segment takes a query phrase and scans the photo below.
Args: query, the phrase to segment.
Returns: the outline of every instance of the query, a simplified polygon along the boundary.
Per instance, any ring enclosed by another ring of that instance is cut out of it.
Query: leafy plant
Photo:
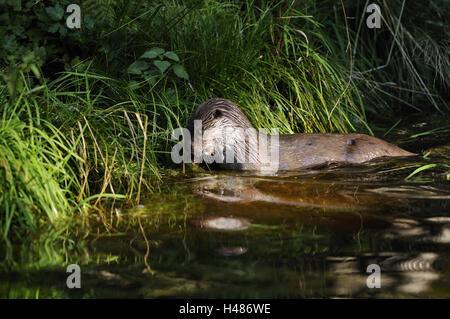
[[[0,220],[0,228],[4,237],[24,233],[43,221],[54,221],[56,212],[61,215],[95,206],[99,198],[109,193],[116,198],[123,194],[137,202],[144,189],[158,189],[162,169],[174,166],[167,155],[172,145],[169,138],[172,128],[185,126],[194,107],[210,97],[230,98],[240,106],[256,127],[279,128],[281,133],[371,131],[366,114],[390,121],[389,111],[401,111],[402,104],[417,110],[446,110],[449,60],[446,0],[433,0],[426,8],[415,2],[401,0],[381,1],[385,29],[378,31],[358,27],[365,19],[364,2],[347,0],[299,1],[183,1],[93,0],[79,1],[82,12],[81,30],[70,30],[65,26],[66,8],[72,0],[25,1],[0,0],[0,119],[0,213],[6,212]],[[409,177],[430,172],[443,167],[426,166]],[[404,2],[406,11],[401,20],[399,14]],[[423,18],[434,14],[437,21],[429,21]],[[429,133],[445,132],[447,128],[437,128]],[[391,56],[387,43],[394,43]]]

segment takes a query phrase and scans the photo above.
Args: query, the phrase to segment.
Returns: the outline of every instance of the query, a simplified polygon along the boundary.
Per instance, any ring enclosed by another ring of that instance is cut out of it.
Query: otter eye
[[[220,110],[215,110],[214,114],[213,112],[213,117],[216,118],[220,117],[222,115],[222,111]]]

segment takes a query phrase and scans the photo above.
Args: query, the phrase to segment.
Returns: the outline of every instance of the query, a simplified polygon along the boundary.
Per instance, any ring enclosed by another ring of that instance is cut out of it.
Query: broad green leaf
[[[143,76],[148,83],[149,84],[152,86],[155,85],[157,77],[156,76],[151,73],[153,72],[148,71],[144,73]]]
[[[84,25],[88,30],[92,30],[93,29],[95,24],[95,20],[89,16],[88,15],[84,15],[83,18]]]
[[[160,73],[164,73],[170,66],[171,65],[170,62],[166,61],[156,60],[152,63],[162,72]]]
[[[21,9],[21,0],[9,0],[8,3],[10,5],[12,5],[15,11],[20,11]]]
[[[15,34],[19,36],[21,36],[24,32],[24,28],[20,25],[12,25],[9,27],[9,31],[10,30]]]
[[[161,48],[155,47],[157,48],[152,48],[152,49],[145,52],[140,58],[144,58],[153,59],[162,54],[166,51],[165,50]]]
[[[185,69],[182,65],[176,64],[173,68],[174,73],[180,78],[182,78],[186,80],[189,80],[189,76]]]
[[[131,74],[141,74],[143,70],[147,69],[148,68],[148,64],[144,61],[142,61],[138,60],[131,64],[128,69],[127,72]]]
[[[171,51],[168,51],[163,54],[163,55],[168,58],[177,62],[179,62],[179,58],[177,54]]]
[[[40,79],[40,72],[36,65],[35,64],[31,64],[30,67],[31,70],[38,79]]]
[[[129,82],[128,86],[132,89],[136,89],[140,87],[139,82],[135,81],[130,81],[132,82]]]

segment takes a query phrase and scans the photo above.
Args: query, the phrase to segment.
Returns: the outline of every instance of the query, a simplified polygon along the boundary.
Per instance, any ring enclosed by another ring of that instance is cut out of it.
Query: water
[[[136,207],[111,207],[102,216],[92,215],[89,222],[93,230],[84,239],[55,246],[44,242],[14,247],[13,258],[17,263],[0,269],[0,297],[55,298],[122,297],[153,298],[166,297],[249,298],[450,298],[450,207],[449,168],[440,165],[404,180],[415,168],[432,163],[449,164],[448,134],[427,158],[417,157],[374,162],[364,165],[281,173],[277,176],[259,176],[236,172],[202,172],[187,176],[168,178],[163,191],[149,196]],[[72,263],[81,265],[82,289],[66,289],[66,266]],[[380,288],[369,288],[367,267],[374,264],[380,266]],[[426,144],[428,140],[425,136],[421,141]]]

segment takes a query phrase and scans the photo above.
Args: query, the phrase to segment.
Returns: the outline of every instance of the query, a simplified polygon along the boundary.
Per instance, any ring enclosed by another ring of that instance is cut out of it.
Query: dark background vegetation
[[[360,132],[377,135],[384,133],[400,120],[413,115],[448,117],[449,77],[449,6],[447,0],[417,1],[335,1],[329,0],[279,1],[134,1],[130,0],[42,1],[0,0],[0,195],[0,232],[5,239],[11,233],[18,235],[63,216],[86,212],[104,197],[127,198],[138,202],[142,192],[157,189],[168,169],[178,168],[170,163],[170,133],[174,127],[185,127],[190,114],[196,105],[212,97],[228,98],[240,105],[256,127],[278,127],[281,133],[320,132]],[[379,3],[383,17],[380,29],[367,29],[365,7],[372,2]],[[67,29],[65,22],[69,14],[64,11],[69,3],[79,3],[82,16],[81,29]]]

